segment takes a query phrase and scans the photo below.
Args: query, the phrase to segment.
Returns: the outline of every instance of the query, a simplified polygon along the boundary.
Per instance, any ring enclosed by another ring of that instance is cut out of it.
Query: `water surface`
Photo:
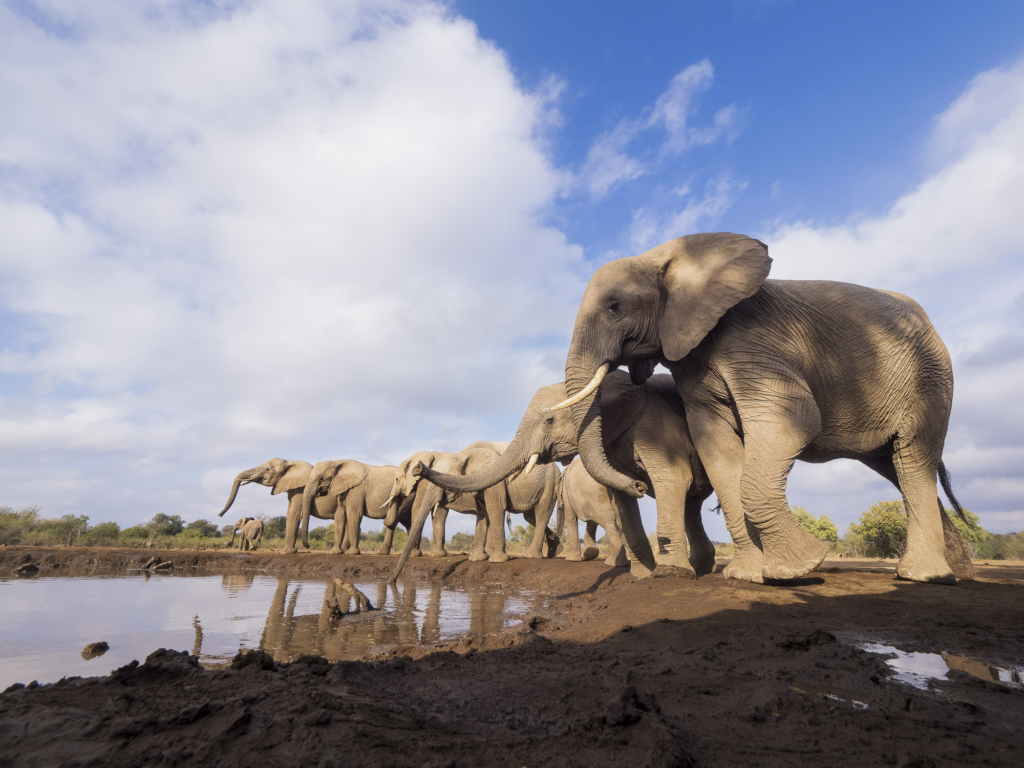
[[[447,642],[468,633],[492,634],[517,621],[523,614],[543,608],[543,597],[484,586],[453,588],[438,582],[407,581],[394,586],[375,582],[355,582],[379,611],[332,619],[325,605],[330,582],[261,575],[186,576],[181,574],[151,575],[136,571],[109,576],[15,578],[9,575],[0,576],[0,690],[15,682],[53,682],[65,676],[100,676],[135,659],[141,661],[157,647],[191,651],[206,667],[226,666],[240,649],[259,649],[272,654],[277,661],[288,661],[304,654],[320,654],[331,660],[358,659],[387,645]],[[86,644],[105,640],[111,648],[101,656],[87,660],[80,655]]]

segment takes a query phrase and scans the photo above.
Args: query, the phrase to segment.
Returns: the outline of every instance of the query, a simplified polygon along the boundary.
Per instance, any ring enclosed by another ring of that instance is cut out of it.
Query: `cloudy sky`
[[[925,306],[953,355],[957,389],[946,454],[961,499],[994,532],[1024,529],[1024,8],[1019,3],[865,2],[849,6],[764,0],[627,5],[608,2],[283,2],[17,2],[0,3],[0,504],[133,524],[162,511],[194,519],[216,515],[237,472],[273,456],[309,460],[351,457],[394,464],[422,447],[457,450],[475,439],[509,439],[533,390],[561,378],[576,307],[589,276],[601,263],[694,231],[742,231],[769,243],[776,278],[833,278],[909,293]],[[797,466],[790,483],[790,502],[846,525],[873,501],[895,497],[895,490],[852,461]],[[247,488],[245,511],[282,513],[281,500]],[[707,514],[713,538],[726,537],[720,516]]]

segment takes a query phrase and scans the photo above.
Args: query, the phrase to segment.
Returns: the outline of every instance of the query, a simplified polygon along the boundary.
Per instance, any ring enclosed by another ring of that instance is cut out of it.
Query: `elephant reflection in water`
[[[332,616],[328,603],[335,597],[344,610],[350,596],[336,588],[333,582],[327,584],[320,614],[295,615],[303,583],[279,578],[259,648],[280,661],[292,660],[304,654],[320,655],[332,660],[357,659],[374,652],[375,646],[396,645],[435,644],[461,633],[457,627],[445,627],[441,611],[442,583],[436,582],[425,585],[409,580],[401,586],[379,583],[372,598],[378,611],[340,619]],[[499,633],[505,625],[506,596],[498,592],[478,591],[466,594],[469,604],[469,632],[480,635]]]
[[[255,577],[254,574],[224,574],[222,577],[222,588],[227,594],[240,593],[249,589],[253,583]]]

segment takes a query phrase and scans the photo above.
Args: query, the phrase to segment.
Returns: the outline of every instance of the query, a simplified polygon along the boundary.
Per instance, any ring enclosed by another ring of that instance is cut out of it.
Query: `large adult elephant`
[[[313,468],[308,462],[283,460],[279,458],[274,458],[262,464],[239,473],[233,482],[229,498],[225,507],[217,516],[223,516],[232,506],[241,485],[255,483],[272,488],[271,495],[286,492],[288,501],[286,523],[284,553],[295,553],[297,550],[295,546],[301,515],[302,493],[309,475]],[[325,498],[317,501],[316,516],[328,519],[334,516],[334,510],[328,508],[330,501]]]
[[[764,243],[738,234],[716,233],[680,237],[638,256],[613,261],[596,270],[580,304],[566,366],[566,384],[581,457],[593,478],[634,498],[647,490],[642,480],[614,468],[603,448],[601,381],[608,371],[626,365],[635,384],[646,382],[659,362],[671,371],[685,406],[691,437],[720,500],[737,552],[725,575],[752,581],[798,578],[817,568],[827,552],[825,545],[800,527],[790,511],[784,489],[795,459],[821,463],[836,458],[855,458],[894,483],[901,490],[908,515],[908,546],[896,569],[900,579],[952,583],[973,573],[966,550],[937,498],[936,475],[959,512],[941,457],[952,400],[953,380],[949,354],[920,305],[900,294],[837,282],[767,280],[771,261]]]
[[[644,480],[646,492],[656,499],[658,556],[659,564],[704,574],[713,572],[715,551],[703,527],[700,507],[713,490],[688,434],[684,406],[670,376],[661,373],[638,387],[632,385],[626,372],[614,371],[605,378],[602,394],[604,408],[603,451],[618,468]],[[462,477],[446,476],[426,467],[421,470],[428,480],[454,492],[474,492],[504,479],[528,466],[557,462],[568,464],[578,452],[575,424],[568,410],[551,411],[552,407],[565,400],[567,394],[564,382],[541,387],[531,400],[513,441],[498,461],[479,474]],[[647,575],[656,567],[634,497],[612,488],[614,506],[627,512],[620,520],[634,572],[639,576]]]
[[[310,472],[301,498],[303,544],[308,547],[308,521],[316,499],[325,498],[335,510],[334,523],[334,545],[330,553],[356,555],[360,554],[358,542],[360,522],[363,516],[384,521],[385,537],[377,553],[383,555],[390,554],[394,529],[401,522],[409,529],[411,504],[402,504],[404,498],[390,495],[398,467],[367,465],[355,460],[320,461]]]
[[[504,483],[497,483],[475,493],[455,493],[447,491],[432,483],[421,481],[420,466],[433,467],[443,474],[460,475],[478,473],[497,460],[500,453],[488,445],[477,443],[458,453],[421,451],[402,462],[395,475],[392,496],[413,497],[413,519],[409,537],[389,581],[396,581],[413,549],[413,541],[419,539],[427,516],[441,508],[473,514],[477,517],[474,549],[469,559],[475,561],[504,562],[508,560],[502,526],[503,517],[508,506],[508,492]],[[438,533],[435,527],[435,555],[438,544]],[[443,527],[440,533],[443,539]]]

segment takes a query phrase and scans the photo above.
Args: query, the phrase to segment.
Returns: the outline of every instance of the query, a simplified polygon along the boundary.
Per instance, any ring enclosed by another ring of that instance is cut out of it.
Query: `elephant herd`
[[[286,552],[295,552],[300,528],[305,545],[309,515],[335,520],[334,552],[357,553],[360,518],[383,519],[387,533],[380,552],[389,553],[394,526],[401,522],[410,532],[392,579],[416,553],[426,517],[434,513],[434,555],[442,554],[447,510],[477,515],[476,543],[471,560],[507,561],[502,518],[520,512],[536,529],[527,556],[553,555],[560,543],[569,559],[581,558],[577,521],[587,522],[587,554],[598,524],[608,533],[610,565],[627,563],[640,579],[667,568],[702,574],[714,570],[714,549],[701,524],[702,503],[715,492],[736,550],[723,575],[753,582],[798,579],[819,567],[828,548],[797,524],[786,499],[786,481],[796,459],[819,464],[837,458],[856,459],[893,483],[902,494],[908,517],[908,547],[897,565],[898,578],[947,584],[974,576],[967,549],[937,495],[939,482],[957,513],[963,515],[941,457],[954,393],[950,355],[920,305],[902,294],[838,282],[767,280],[772,261],[763,242],[729,232],[683,236],[637,256],[610,261],[595,272],[583,296],[567,358],[564,381],[541,388],[532,398],[512,443],[474,443],[459,453],[419,452],[396,467],[372,467],[353,460],[309,463],[274,459],[237,476],[224,515],[242,483],[256,482],[288,494]],[[656,554],[642,526],[637,499],[648,494],[657,504]],[[568,524],[565,537],[547,528],[556,498]],[[670,373],[653,373],[659,363]]]

